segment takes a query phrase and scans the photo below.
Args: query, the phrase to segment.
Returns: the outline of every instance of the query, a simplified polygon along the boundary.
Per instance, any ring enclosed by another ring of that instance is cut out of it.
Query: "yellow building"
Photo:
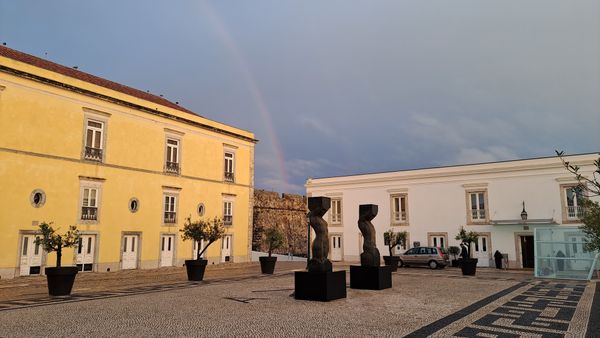
[[[222,241],[212,245],[205,254],[210,263],[249,261],[251,244],[255,138],[252,133],[209,120],[163,98],[0,46],[0,222],[0,278],[43,273],[45,267],[55,264],[55,254],[46,255],[34,242],[38,223],[52,221],[64,231],[71,225],[76,224],[83,235],[79,247],[63,251],[63,265],[75,264],[83,271],[107,271],[165,266],[182,266],[184,260],[193,258],[195,243],[182,241],[179,231],[189,215],[193,219],[219,217],[224,219],[228,231]]]

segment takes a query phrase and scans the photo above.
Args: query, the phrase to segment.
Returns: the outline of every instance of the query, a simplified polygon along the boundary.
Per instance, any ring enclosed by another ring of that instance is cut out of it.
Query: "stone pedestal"
[[[380,266],[376,267],[364,266],[354,266],[350,266],[350,288],[357,289],[380,290],[392,287],[392,270],[390,266]]]
[[[329,301],[337,299],[346,298],[346,270],[340,271],[318,272],[296,271],[295,274],[295,299],[321,301]]]

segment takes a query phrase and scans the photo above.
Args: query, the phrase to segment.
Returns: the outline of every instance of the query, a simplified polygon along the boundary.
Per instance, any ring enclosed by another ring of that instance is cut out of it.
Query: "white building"
[[[384,244],[383,233],[389,229],[408,232],[408,247],[419,246],[458,246],[459,242],[454,239],[461,226],[479,233],[479,242],[473,247],[475,256],[479,258],[478,266],[493,266],[493,253],[497,250],[508,255],[510,268],[533,267],[534,263],[533,235],[535,227],[554,227],[580,225],[579,219],[581,195],[574,189],[577,183],[573,175],[568,172],[557,157],[531,159],[376,173],[324,178],[308,179],[305,186],[309,197],[326,196],[332,198],[332,206],[326,217],[329,224],[330,246],[330,259],[337,260],[357,261],[362,250],[362,239],[357,225],[359,204],[378,204],[379,212],[373,223],[377,232],[377,245],[382,255],[388,255],[388,249]],[[582,174],[590,176],[594,169],[593,161],[598,158],[597,154],[568,155],[567,160],[581,167]],[[573,243],[571,249],[574,253],[583,252],[583,235],[579,233],[567,239]],[[527,215],[527,221],[522,221],[523,202]]]

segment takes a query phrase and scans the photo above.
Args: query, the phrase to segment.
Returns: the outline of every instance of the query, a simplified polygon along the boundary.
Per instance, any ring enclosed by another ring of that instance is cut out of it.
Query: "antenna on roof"
[[[163,94],[158,95],[162,98],[163,96]]]
[[[78,66],[73,66],[72,68],[77,70],[78,68]]]

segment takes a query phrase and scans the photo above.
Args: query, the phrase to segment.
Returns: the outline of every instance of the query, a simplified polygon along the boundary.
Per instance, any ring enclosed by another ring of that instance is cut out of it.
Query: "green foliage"
[[[392,256],[392,252],[393,248],[397,245],[400,245],[404,247],[406,245],[407,233],[406,231],[398,232],[397,233],[390,229],[384,233],[384,241],[385,243],[388,247],[390,256]]]
[[[584,225],[581,228],[583,232],[587,235],[585,247],[587,251],[600,251],[600,206],[598,202],[595,202],[585,198],[584,203],[584,214],[581,220]]]
[[[571,173],[573,174],[578,182],[578,186],[582,191],[586,192],[586,197],[599,196],[600,194],[600,183],[598,175],[600,175],[600,157],[594,161],[595,170],[591,173],[592,177],[588,178],[580,173],[580,167],[572,164],[564,159],[564,151],[554,150],[562,162],[564,167]]]
[[[76,226],[70,226],[68,231],[62,235],[57,234],[55,229],[52,226],[52,222],[49,223],[43,222],[38,226],[42,236],[35,239],[35,244],[43,246],[44,251],[49,253],[54,251],[57,252],[57,267],[61,267],[62,248],[69,247],[73,247],[79,243],[80,234]]]
[[[449,254],[451,254],[456,260],[456,258],[460,253],[461,249],[459,247],[455,246],[450,246],[448,249]]]
[[[471,257],[471,243],[475,242],[477,241],[479,236],[476,232],[472,231],[467,232],[465,228],[461,226],[459,232],[454,239],[462,241],[461,242],[461,243],[465,244],[467,248],[468,256]]]
[[[223,225],[223,221],[216,216],[212,221],[208,220],[191,221],[191,217],[187,217],[183,229],[180,230],[183,240],[193,240],[199,242],[204,240],[206,244],[202,250],[198,247],[197,259],[200,260],[202,255],[211,244],[223,237],[225,233],[225,229]]]
[[[268,247],[268,254],[270,258],[273,250],[281,247],[285,244],[285,240],[283,232],[277,225],[267,228],[264,232],[264,240]]]

